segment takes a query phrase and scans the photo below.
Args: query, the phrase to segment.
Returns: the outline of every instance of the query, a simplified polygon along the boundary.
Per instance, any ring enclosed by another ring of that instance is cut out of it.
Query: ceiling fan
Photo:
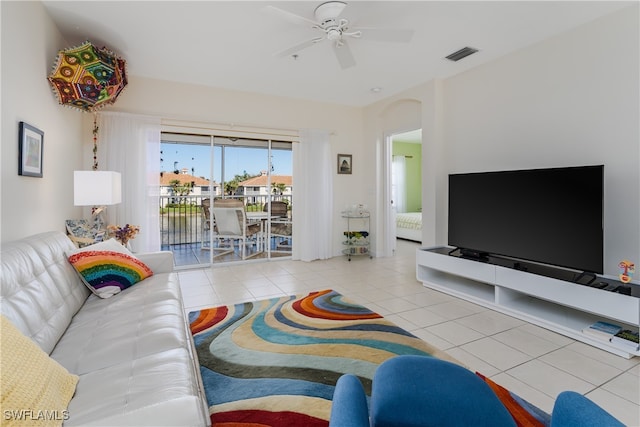
[[[348,19],[340,17],[347,4],[341,1],[328,1],[317,6],[314,11],[315,21],[273,6],[268,6],[269,10],[296,24],[321,31],[323,35],[302,42],[275,54],[279,57],[285,57],[295,55],[300,51],[317,43],[327,40],[331,42],[333,50],[342,69],[348,68],[357,65],[347,42],[348,38],[356,39],[361,38],[376,41],[381,41],[403,43],[409,42],[413,35],[413,30],[356,27],[352,28]]]

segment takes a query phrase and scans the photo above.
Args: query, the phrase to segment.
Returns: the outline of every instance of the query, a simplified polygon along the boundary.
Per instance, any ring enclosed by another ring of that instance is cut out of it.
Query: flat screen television
[[[591,273],[603,274],[603,221],[604,165],[574,167],[453,174],[449,175],[448,244],[461,250],[462,254],[470,254],[481,257],[500,256],[529,261]]]

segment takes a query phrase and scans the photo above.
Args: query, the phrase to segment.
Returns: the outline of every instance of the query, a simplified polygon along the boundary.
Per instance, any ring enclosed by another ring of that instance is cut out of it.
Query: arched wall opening
[[[378,188],[382,191],[378,192],[377,208],[378,214],[376,222],[377,235],[378,237],[376,251],[380,256],[392,256],[395,249],[396,231],[392,195],[392,141],[393,135],[415,130],[422,129],[422,102],[416,99],[399,99],[384,107],[378,116],[379,130],[378,145],[377,150],[378,154]]]

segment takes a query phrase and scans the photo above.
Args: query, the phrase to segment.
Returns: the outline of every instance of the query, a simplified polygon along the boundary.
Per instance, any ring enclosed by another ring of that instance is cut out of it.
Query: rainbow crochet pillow
[[[142,280],[153,275],[152,271],[141,261],[134,256],[125,248],[112,238],[111,240],[86,247],[69,255],[69,261],[80,275],[83,281],[93,293],[102,298],[108,298],[132,286]]]

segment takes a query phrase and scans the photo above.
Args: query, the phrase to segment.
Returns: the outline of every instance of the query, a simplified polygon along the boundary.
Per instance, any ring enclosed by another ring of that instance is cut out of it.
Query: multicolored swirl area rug
[[[353,303],[335,291],[325,290],[306,295],[285,297],[207,309],[190,313],[189,318],[213,426],[327,427],[335,383],[343,373],[357,374],[370,396],[371,382],[376,367],[386,359],[403,354],[426,355],[454,361],[444,353],[364,307]],[[479,376],[487,381],[521,426],[545,426],[548,422],[549,416],[486,378]]]

